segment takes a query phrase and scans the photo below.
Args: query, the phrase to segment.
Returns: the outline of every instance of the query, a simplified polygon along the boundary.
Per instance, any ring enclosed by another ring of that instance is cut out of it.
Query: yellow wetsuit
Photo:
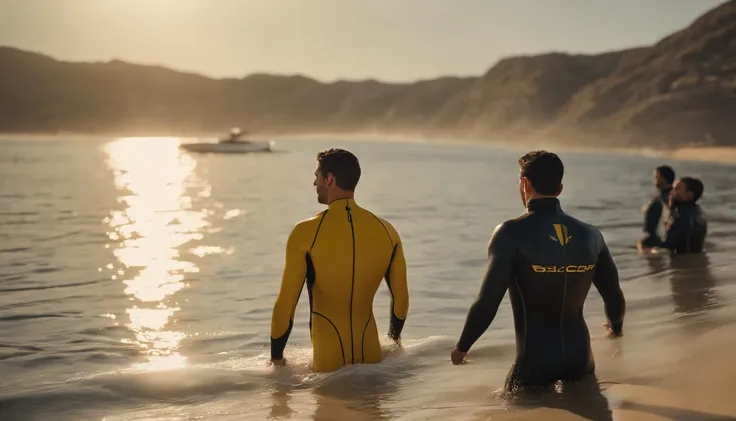
[[[281,359],[293,324],[295,309],[305,282],[310,300],[310,326],[313,349],[313,370],[322,372],[335,370],[346,364],[381,362],[382,355],[376,323],[372,312],[374,297],[381,282],[385,277],[391,296],[391,319],[388,335],[396,341],[400,336],[408,310],[408,292],[405,261],[400,236],[391,224],[357,205],[353,199],[340,199],[330,203],[327,210],[310,219],[299,222],[293,229],[287,241],[285,263],[280,291],[273,310],[271,329],[271,354],[273,359]]]

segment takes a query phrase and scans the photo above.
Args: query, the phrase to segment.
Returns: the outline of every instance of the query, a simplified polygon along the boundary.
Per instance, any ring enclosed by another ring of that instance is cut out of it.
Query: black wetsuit
[[[625,300],[619,284],[618,271],[601,233],[594,227],[563,213],[556,198],[530,200],[527,213],[514,220],[510,220],[498,226],[491,237],[489,248],[489,263],[479,295],[469,311],[463,332],[456,346],[466,353],[490,325],[508,288],[515,324],[517,356],[506,381],[506,389],[547,387],[559,380],[574,381],[594,373],[595,366],[590,345],[590,337],[583,315],[583,306],[591,284],[595,284],[605,303],[605,310],[610,324],[615,332],[621,332],[625,310]]]
[[[704,218],[700,207],[694,203],[688,202],[686,203],[680,203],[672,207],[670,217],[668,222],[664,241],[657,241],[654,246],[671,250],[674,254],[697,253],[702,252],[707,231],[707,223]]]
[[[669,195],[673,187],[668,187],[659,191],[659,194],[654,196],[644,212],[645,216],[643,230],[645,234],[641,241],[644,246],[652,247],[659,242],[659,237],[658,233],[659,223],[664,209],[668,206],[669,200]]]

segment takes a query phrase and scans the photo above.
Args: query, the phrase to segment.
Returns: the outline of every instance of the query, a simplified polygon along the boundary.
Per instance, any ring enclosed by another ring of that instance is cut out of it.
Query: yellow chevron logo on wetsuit
[[[313,349],[313,367],[315,371],[333,371],[347,364],[381,362],[382,355],[378,332],[373,313],[373,299],[384,277],[392,296],[389,336],[398,340],[408,311],[408,292],[405,261],[401,240],[393,226],[385,220],[358,206],[353,199],[340,199],[330,203],[327,210],[312,218],[299,222],[293,229],[287,241],[285,264],[280,291],[274,307],[271,326],[271,353],[273,359],[281,359],[293,324],[295,309],[305,282],[310,298],[310,326]]]
[[[572,238],[572,236],[568,234],[568,229],[566,225],[560,224],[553,224],[558,242],[563,246],[569,243]],[[550,237],[554,240],[556,238]]]

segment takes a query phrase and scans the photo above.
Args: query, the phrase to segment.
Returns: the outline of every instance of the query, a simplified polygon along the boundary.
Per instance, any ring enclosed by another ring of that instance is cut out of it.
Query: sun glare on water
[[[113,210],[105,222],[109,227],[110,246],[117,261],[112,265],[119,268],[112,277],[122,282],[126,294],[130,296],[130,306],[126,311],[129,321],[127,326],[135,336],[133,343],[141,348],[149,361],[134,368],[151,371],[184,368],[188,360],[178,352],[179,344],[187,335],[171,328],[180,305],[175,298],[175,294],[185,288],[185,274],[199,271],[194,263],[181,259],[179,249],[189,241],[202,239],[208,224],[206,211],[192,209],[192,199],[187,192],[197,193],[210,188],[195,175],[196,160],[179,150],[180,138],[123,138],[105,145],[108,166],[113,172],[121,209]]]

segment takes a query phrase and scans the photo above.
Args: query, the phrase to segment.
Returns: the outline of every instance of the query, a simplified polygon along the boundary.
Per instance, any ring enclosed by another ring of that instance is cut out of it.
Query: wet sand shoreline
[[[679,358],[679,362],[657,369],[660,373],[649,376],[613,378],[607,380],[602,393],[607,399],[613,421],[641,420],[645,421],[656,420],[721,421],[736,419],[736,403],[733,392],[736,387],[736,365],[732,363],[736,349],[736,326],[729,325],[692,338],[699,346],[676,352],[688,352]],[[599,417],[580,417],[587,411],[594,411],[594,399],[584,399],[588,402],[575,402],[560,404],[561,408],[545,407],[511,413],[492,418],[502,420],[527,420],[544,419],[556,421],[569,421],[583,419],[598,419]]]

